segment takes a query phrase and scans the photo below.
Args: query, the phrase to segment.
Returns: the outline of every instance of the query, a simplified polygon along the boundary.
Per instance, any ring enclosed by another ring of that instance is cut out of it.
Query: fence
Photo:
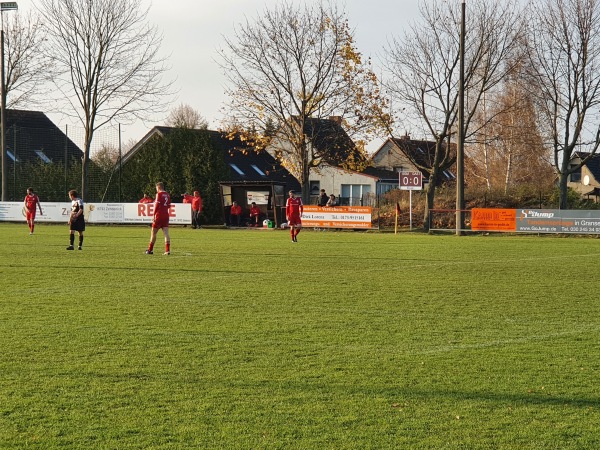
[[[84,129],[80,127],[65,126],[63,130],[56,127],[25,127],[14,125],[6,129],[6,141],[8,168],[7,173],[7,200],[12,201],[22,201],[28,187],[32,187],[42,201],[68,201],[68,190],[73,189],[81,192],[82,162],[84,143]],[[120,180],[112,176],[121,151],[119,133],[119,129],[114,127],[105,127],[95,132],[90,150],[89,176],[86,187],[86,201],[119,201],[120,189]]]

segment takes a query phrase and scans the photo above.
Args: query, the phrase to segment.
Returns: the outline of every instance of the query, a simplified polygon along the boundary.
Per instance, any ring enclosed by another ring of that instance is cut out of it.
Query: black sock
[[[83,243],[84,237],[85,236],[81,235],[79,237],[79,247],[81,247]]]
[[[74,234],[70,234],[70,245],[73,246],[74,242]]]

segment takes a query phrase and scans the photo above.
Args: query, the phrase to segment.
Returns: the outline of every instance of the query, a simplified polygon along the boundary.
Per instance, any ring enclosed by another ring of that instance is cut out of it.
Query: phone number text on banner
[[[372,207],[348,207],[344,206],[334,207],[322,207],[310,205],[306,205],[303,209],[302,220],[302,225],[307,227],[330,228],[368,229],[372,228]]]

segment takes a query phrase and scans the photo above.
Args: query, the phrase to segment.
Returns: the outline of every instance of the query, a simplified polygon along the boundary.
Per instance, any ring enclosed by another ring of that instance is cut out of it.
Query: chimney
[[[343,124],[342,123],[342,117],[340,116],[331,116],[330,115],[329,120],[339,125]]]

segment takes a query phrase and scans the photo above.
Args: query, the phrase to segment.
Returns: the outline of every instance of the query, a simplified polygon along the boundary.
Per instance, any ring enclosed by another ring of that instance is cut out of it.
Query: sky
[[[150,5],[148,21],[156,25],[163,36],[162,52],[169,57],[170,71],[165,76],[165,80],[174,80],[173,89],[178,92],[169,108],[173,108],[183,103],[190,105],[209,121],[209,129],[217,129],[223,116],[221,110],[227,99],[224,93],[225,78],[217,62],[219,57],[216,51],[224,45],[223,36],[232,36],[236,25],[260,16],[265,9],[273,7],[282,0],[153,0],[143,0],[144,5]],[[355,33],[355,43],[359,51],[366,57],[370,56],[377,69],[379,57],[389,38],[394,35],[399,36],[412,20],[419,19],[418,0],[348,0],[338,2],[345,9],[349,22]],[[122,125],[122,143],[141,139],[153,126],[164,124],[164,116],[145,123],[137,122],[131,125]],[[50,113],[49,116],[57,126],[76,125],[57,113]],[[17,0],[20,12],[24,13],[32,8],[34,0]],[[315,0],[303,0],[310,3]]]

